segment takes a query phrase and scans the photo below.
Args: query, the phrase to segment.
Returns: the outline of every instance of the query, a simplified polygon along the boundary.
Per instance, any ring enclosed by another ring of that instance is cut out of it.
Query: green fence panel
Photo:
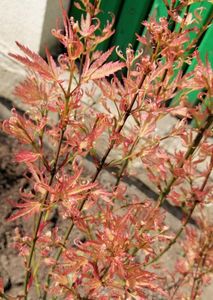
[[[211,25],[205,33],[201,41],[198,40],[197,44],[198,48],[198,51],[202,61],[203,61],[204,64],[207,56],[210,62],[212,67],[213,67],[213,26]],[[189,12],[193,13],[194,14],[196,10],[201,8],[201,6],[204,7],[202,18],[198,24],[197,25],[200,30],[201,30],[204,25],[213,17],[213,7],[210,3],[206,2],[202,2],[199,6],[198,3],[192,5],[190,8]],[[201,91],[194,91],[188,94],[188,100],[191,104],[195,105],[199,102],[198,95]],[[186,68],[185,73],[192,72],[195,67],[197,64],[197,60],[193,58],[191,65]],[[197,39],[197,35],[193,32],[191,33],[190,34],[190,41],[188,44],[192,42],[195,39]],[[178,101],[178,99],[180,95],[178,95],[172,100],[171,105],[175,105]]]
[[[154,17],[158,22],[161,17],[167,17],[168,13],[167,14],[167,9],[163,1],[164,0],[155,0],[150,11],[149,17]]]
[[[205,25],[210,17],[211,17],[213,9],[213,5],[210,2],[206,1],[200,1],[202,2],[192,4],[189,9],[189,13],[192,13],[193,16],[196,17],[196,13],[200,13],[198,12],[201,11],[201,19],[196,23],[197,28],[200,30],[202,30],[203,25]],[[190,36],[190,40],[195,39],[197,36],[198,35],[194,32],[190,32],[189,34]],[[196,24],[191,24],[193,25],[190,27],[192,27]]]
[[[211,25],[206,32],[203,38],[198,47],[198,50],[202,61],[203,61],[204,64],[207,56],[213,68],[213,28]],[[201,21],[198,25],[199,28],[202,29],[202,26],[208,21],[209,17],[211,17],[213,12],[212,5],[209,3],[202,3],[202,7],[203,5],[205,9],[203,12],[202,20]],[[196,104],[198,101],[197,96],[200,91],[196,92],[191,92],[188,96],[188,101],[193,104]],[[187,69],[186,73],[193,71],[193,70],[197,64],[197,62],[195,58]],[[198,4],[197,2],[195,6],[195,3],[191,9],[195,9],[199,8]],[[193,39],[197,36],[193,33],[192,32],[190,37]]]
[[[116,34],[112,37],[110,45],[119,45],[120,50],[125,52],[126,47],[131,43],[134,49],[137,44],[135,33],[141,34],[142,28],[141,22],[146,19],[148,15],[153,2],[154,1],[140,0],[127,0],[123,1],[123,5],[120,11],[118,16],[115,16],[118,18],[117,23],[115,28]],[[114,59],[117,57],[115,53],[112,58]]]
[[[82,13],[83,13],[82,11],[77,9],[74,4],[74,2],[79,2],[75,0],[71,0],[70,5],[70,7],[68,15],[74,17],[74,19],[80,21]],[[92,0],[91,2],[93,2]]]
[[[213,27],[211,26],[207,31],[198,49],[201,59],[205,64],[205,62],[207,56],[209,61],[210,61],[212,68],[213,66]],[[188,101],[193,104],[195,104],[199,101],[197,97],[197,95],[201,92],[199,91],[195,91],[188,94]],[[193,71],[193,70],[197,64],[197,60],[195,58],[192,62],[192,64],[188,67],[187,72],[187,73]]]

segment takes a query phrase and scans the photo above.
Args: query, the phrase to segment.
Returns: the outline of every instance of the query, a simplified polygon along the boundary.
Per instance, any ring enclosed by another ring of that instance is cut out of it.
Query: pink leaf
[[[27,55],[25,56],[23,56],[15,54],[9,53],[9,55],[25,65],[35,72],[39,73],[40,76],[47,80],[55,80],[55,77],[51,69],[44,59],[36,53],[32,51],[27,47],[17,42],[16,41],[17,46]]]
[[[140,43],[144,45],[148,45],[147,39],[145,37],[141,36],[136,33],[137,39]]]
[[[19,210],[7,219],[7,221],[13,221],[21,217],[23,217],[27,215],[30,216],[38,212],[40,208],[41,204],[39,202],[33,201],[29,201],[25,199],[25,202],[23,203],[19,203],[15,204],[16,209],[17,208],[21,208]]]
[[[113,74],[119,70],[121,70],[125,65],[126,64],[116,61],[118,62],[110,62],[105,64],[101,67],[96,70],[90,74],[86,75],[90,78],[88,79],[93,79],[93,80],[102,78],[109,75]]]
[[[32,273],[31,273],[27,286],[28,291],[32,285],[33,281],[33,277]]]
[[[37,160],[40,155],[39,153],[34,153],[30,151],[28,151],[24,150],[20,152],[15,155],[15,160],[20,163],[21,162],[33,162]]]
[[[101,66],[108,58],[112,53],[115,47],[110,48],[108,51],[107,51],[102,54],[97,60],[94,61],[96,62],[93,62],[90,68],[90,70],[94,69],[94,70]]]
[[[2,277],[0,277],[0,293],[3,293],[4,291],[4,285]]]

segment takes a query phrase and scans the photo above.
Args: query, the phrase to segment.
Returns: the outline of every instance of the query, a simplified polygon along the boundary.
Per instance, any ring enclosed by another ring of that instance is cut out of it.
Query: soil
[[[3,278],[5,291],[9,291],[15,294],[20,290],[20,288],[23,284],[24,277],[23,270],[23,262],[21,258],[17,255],[17,251],[12,247],[13,237],[14,231],[17,226],[21,232],[26,231],[26,226],[21,218],[13,222],[7,222],[7,218],[11,215],[14,209],[12,205],[10,204],[10,200],[17,201],[19,200],[19,188],[25,183],[25,179],[23,177],[23,167],[13,162],[14,153],[17,151],[18,142],[11,138],[1,132],[0,135],[0,276]]]

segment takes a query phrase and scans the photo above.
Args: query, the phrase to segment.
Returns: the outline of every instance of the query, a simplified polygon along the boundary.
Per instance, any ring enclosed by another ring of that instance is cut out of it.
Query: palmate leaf
[[[19,152],[15,155],[15,160],[20,163],[21,162],[33,162],[37,160],[40,155],[39,153],[35,153],[30,151],[24,150],[23,150]]]
[[[17,60],[29,68],[33,71],[36,72],[42,77],[47,80],[56,80],[56,77],[55,70],[56,68],[54,63],[53,65],[53,60],[48,50],[46,50],[48,61],[48,62],[52,64],[49,66],[46,62],[41,56],[36,53],[32,51],[27,47],[23,45],[18,42],[16,42],[16,43],[19,48],[26,56],[22,56],[18,54],[9,53],[9,55]]]
[[[114,48],[113,46],[112,48],[107,51],[104,53],[90,65],[90,59],[87,55],[83,71],[82,77],[84,81],[87,81],[91,79],[95,80],[96,79],[100,79],[110,75],[122,69],[125,65],[125,63],[119,61],[106,63],[105,62],[111,54]]]
[[[32,76],[28,76],[27,78],[16,87],[14,93],[20,100],[29,105],[37,105],[44,100],[48,99],[50,93],[48,88],[47,87],[44,82],[39,82],[36,78]]]
[[[109,57],[112,53],[115,47],[111,47],[111,48],[102,54],[101,54],[99,58],[98,58],[91,64],[90,68],[91,72],[93,70],[95,70],[101,66]]]
[[[18,208],[20,209],[6,220],[8,221],[13,221],[21,217],[28,216],[28,217],[33,215],[38,212],[39,212],[41,205],[41,203],[39,202],[25,199],[23,201],[25,202],[21,203],[18,203],[14,204],[15,209],[16,208]]]
[[[105,78],[103,77],[108,76],[115,73],[116,72],[122,69],[125,65],[126,64],[116,61],[118,62],[112,62],[105,64],[101,67],[93,72],[90,77],[90,79],[96,79]]]
[[[34,138],[34,132],[36,131],[36,127],[34,123],[29,119],[25,117],[18,114],[14,108],[11,111],[11,115],[10,119],[4,120],[2,127],[5,132],[18,139],[24,144],[30,144],[33,142]]]

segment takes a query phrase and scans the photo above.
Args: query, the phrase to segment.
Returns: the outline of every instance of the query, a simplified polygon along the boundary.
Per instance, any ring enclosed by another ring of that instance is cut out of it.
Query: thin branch
[[[207,118],[203,125],[199,130],[195,138],[185,154],[183,161],[178,164],[178,168],[182,168],[184,164],[184,163],[195,151],[199,145],[202,139],[204,132],[210,128],[213,122],[213,115],[210,114]],[[145,265],[146,266],[156,261],[167,252],[176,241],[189,221],[197,203],[197,201],[195,201],[193,206],[188,215],[184,223],[178,231],[175,237],[161,253],[155,258],[150,262]],[[179,177],[173,176],[172,176],[168,184],[165,188],[163,192],[161,192],[157,200],[157,204],[154,208],[154,210],[162,206],[172,187],[178,178]],[[209,171],[205,179],[201,188],[202,191],[204,189],[211,172],[212,168],[212,159],[211,161]],[[137,253],[138,249],[139,248],[134,248],[132,255]]]
[[[145,267],[159,260],[172,246],[173,245],[174,245],[181,234],[188,223],[191,217],[198,202],[195,201],[187,216],[187,217],[182,225],[178,231],[175,236],[172,240],[158,255],[153,259],[143,266],[145,266]]]
[[[213,122],[213,115],[211,114],[210,113],[203,125],[199,130],[195,138],[185,154],[184,158],[177,166],[178,168],[182,168],[186,160],[188,160],[194,153],[198,147],[203,137],[204,132],[210,128]],[[160,194],[157,203],[158,201],[158,206],[161,206],[163,203],[166,197],[169,193],[171,189],[171,188],[178,178],[178,177],[173,175],[165,188]]]
[[[49,191],[47,191],[45,196],[41,204],[41,210],[39,214],[38,218],[36,222],[35,229],[31,246],[29,258],[27,264],[25,277],[24,284],[24,300],[27,300],[28,292],[28,285],[31,274],[32,273],[31,268],[32,261],[38,236],[37,237],[39,229],[44,213],[43,209],[47,200],[49,195]],[[52,170],[50,172],[51,175],[50,178],[48,185],[51,186],[55,177],[57,173],[57,166],[59,158],[63,140],[65,131],[66,131],[67,124],[65,124],[61,131],[60,139],[58,145],[56,156]],[[76,86],[70,94],[71,83],[71,79],[70,78],[70,83],[68,86],[67,94],[66,92],[65,95],[66,107],[67,107],[70,98],[74,92],[79,86],[79,85]],[[66,109],[66,113],[68,113],[67,109]],[[69,77],[72,78],[71,76]]]
[[[49,191],[47,191],[45,196],[42,202],[41,206],[41,210],[39,214],[38,218],[36,222],[34,234],[31,246],[29,258],[27,264],[25,277],[24,284],[24,300],[27,300],[28,292],[28,284],[31,274],[31,267],[33,256],[35,249],[36,242],[38,237],[38,233],[42,218],[44,214],[44,210],[43,209],[45,204],[47,200],[49,195]],[[51,176],[48,185],[51,186],[53,182],[54,178],[56,174],[56,169],[62,144],[65,129],[62,129],[57,151],[56,157],[53,168],[51,172]]]
[[[175,244],[177,240],[181,234],[188,223],[193,213],[195,208],[199,202],[195,198],[193,204],[193,205],[190,210],[187,216],[187,217],[182,225],[171,242],[153,259],[144,266],[147,266],[155,262],[160,258],[171,248],[173,244]],[[204,190],[209,178],[212,171],[213,165],[213,155],[212,158],[210,162],[209,169],[207,174],[200,189],[201,193]]]
[[[143,75],[140,82],[138,89],[133,98],[128,109],[127,110],[123,118],[121,123],[117,128],[115,132],[120,133],[124,126],[126,121],[131,113],[133,107],[137,98],[137,97],[147,75]],[[94,183],[104,166],[107,158],[113,148],[115,144],[115,140],[112,140],[100,162],[95,174],[91,182],[92,183]],[[64,236],[61,248],[58,251],[55,257],[55,258],[56,263],[59,259],[65,246],[68,239],[74,227],[74,223],[72,220]],[[43,300],[47,300],[47,290],[50,284],[51,277],[50,272],[47,277],[46,284],[46,290],[43,296]],[[88,195],[81,203],[79,207],[80,212],[83,208],[87,200],[88,200]],[[52,267],[52,271],[53,271],[56,265]]]

